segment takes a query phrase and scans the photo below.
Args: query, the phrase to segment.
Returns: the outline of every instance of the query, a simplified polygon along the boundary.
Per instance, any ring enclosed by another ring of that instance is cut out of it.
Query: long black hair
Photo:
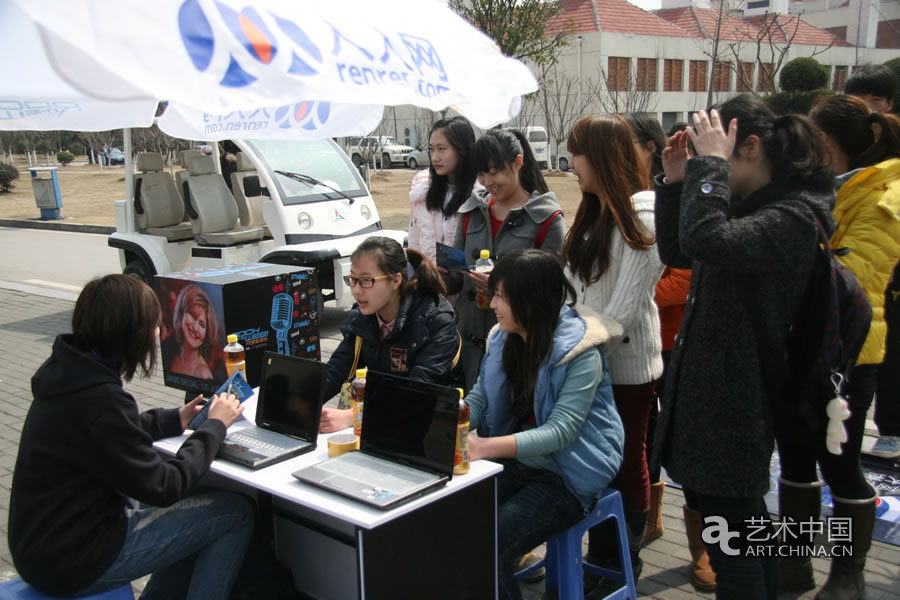
[[[457,154],[457,164],[454,174],[455,189],[450,202],[444,207],[444,201],[449,183],[447,175],[438,175],[433,166],[429,166],[431,178],[431,182],[426,195],[426,206],[429,211],[441,212],[447,216],[457,214],[459,207],[470,197],[476,178],[476,173],[473,162],[472,149],[475,143],[475,134],[471,123],[463,117],[458,116],[447,119],[441,119],[435,123],[429,132],[428,139],[430,144],[431,135],[437,130],[441,130]]]
[[[517,155],[523,155],[523,163],[519,173],[519,184],[530,194],[537,192],[543,195],[549,191],[537,162],[524,134],[516,130],[490,129],[474,145],[474,166],[477,173],[487,172],[493,169],[510,171]]]
[[[412,290],[435,295],[444,295],[447,290],[445,282],[434,264],[420,252],[410,249],[404,250],[402,246],[392,238],[380,236],[366,238],[354,251],[351,256],[351,262],[363,255],[372,255],[376,259],[379,269],[387,275],[401,274],[403,282],[399,289],[401,300]],[[410,277],[410,265],[413,273]]]
[[[818,190],[830,190],[834,178],[824,166],[826,150],[820,135],[807,117],[795,114],[779,116],[759,97],[748,94],[742,94],[714,107],[719,112],[722,124],[726,126],[735,117],[738,121],[737,137],[734,154],[739,157],[741,144],[751,135],[756,135],[760,140],[762,149],[771,166],[771,178],[773,182],[792,185],[807,185]]]
[[[629,124],[633,133],[640,145],[652,154],[652,163],[650,166],[650,175],[653,179],[658,175],[663,172],[662,161],[661,157],[663,149],[665,148],[667,139],[658,120],[648,113],[630,113],[624,116]],[[653,142],[655,149],[649,147],[649,142]]]
[[[576,298],[575,290],[565,275],[560,258],[556,255],[539,249],[524,249],[510,252],[498,260],[489,277],[488,286],[490,294],[494,294],[498,285],[502,284],[504,298],[511,308],[514,318],[527,332],[527,340],[517,335],[508,335],[503,352],[503,367],[513,392],[513,411],[521,420],[529,417],[533,411],[534,390],[539,366],[546,358],[552,344],[553,335],[558,322],[560,310],[569,298]]]

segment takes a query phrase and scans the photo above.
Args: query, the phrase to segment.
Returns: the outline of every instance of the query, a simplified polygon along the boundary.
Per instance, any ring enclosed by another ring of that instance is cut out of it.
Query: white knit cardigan
[[[657,307],[654,301],[655,287],[664,270],[655,245],[644,251],[636,251],[626,244],[618,228],[613,226],[608,268],[598,281],[588,286],[567,270],[567,275],[576,290],[578,302],[622,324],[625,336],[610,341],[605,345],[611,380],[614,385],[639,385],[658,379],[662,373],[660,326]],[[649,232],[655,232],[654,215],[655,195],[653,191],[641,191],[631,197],[638,217]]]

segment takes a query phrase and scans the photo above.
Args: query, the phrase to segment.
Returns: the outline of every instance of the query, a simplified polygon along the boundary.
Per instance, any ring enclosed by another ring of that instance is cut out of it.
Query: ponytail
[[[900,157],[900,123],[895,116],[871,112],[865,102],[854,96],[840,95],[826,98],[813,108],[810,116],[815,125],[834,140],[846,156],[850,170],[873,165],[893,157]],[[876,129],[881,130],[876,140]]]
[[[530,194],[536,192],[543,194],[550,192],[548,188],[530,146],[522,133],[516,130],[507,130],[493,129],[488,131],[476,142],[473,153],[476,173],[488,172],[492,169],[509,170],[515,162],[516,156],[521,155],[524,159],[519,173],[519,184]]]
[[[514,129],[510,132],[518,139],[521,149],[521,153],[523,157],[523,164],[519,173],[519,181],[523,188],[531,194],[536,191],[540,194],[545,194],[549,192],[548,188],[532,150],[524,134],[518,130]]]
[[[741,144],[751,135],[757,136],[760,140],[763,151],[771,166],[771,177],[773,181],[793,185],[805,185],[818,190],[829,190],[834,180],[825,166],[826,150],[820,135],[810,121],[802,115],[791,115],[777,116],[763,100],[748,93],[735,97],[716,107],[723,123],[728,123],[733,119],[738,119],[738,130],[734,153],[739,157]]]
[[[405,253],[413,275],[401,285],[401,294],[404,296],[413,289],[423,294],[446,295],[447,291],[447,286],[436,265],[422,253],[416,250],[408,248]]]

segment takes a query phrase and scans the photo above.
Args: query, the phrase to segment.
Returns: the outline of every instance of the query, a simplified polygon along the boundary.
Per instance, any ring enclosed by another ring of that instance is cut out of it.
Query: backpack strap
[[[462,342],[462,337],[457,330],[458,340],[458,346],[457,351],[452,361],[451,366],[451,370],[456,368],[457,364],[458,365],[461,354]]]
[[[355,373],[357,369],[358,361],[363,340],[361,336],[357,335],[355,339],[354,346],[354,357],[350,371],[348,381],[352,380],[355,376]]]
[[[551,227],[553,222],[557,216],[562,214],[562,210],[557,210],[550,215],[541,225],[537,233],[535,240],[535,249],[541,249]]]
[[[463,236],[464,240],[467,235],[468,228],[471,216],[471,212],[463,214],[462,229]]]

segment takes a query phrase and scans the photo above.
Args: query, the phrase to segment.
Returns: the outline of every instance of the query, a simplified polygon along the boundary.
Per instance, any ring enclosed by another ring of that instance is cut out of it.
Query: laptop
[[[219,451],[218,457],[255,469],[259,469],[315,449],[317,438],[327,370],[327,364],[307,359],[270,352],[266,352],[263,359],[254,425],[228,433]]]
[[[368,370],[367,375],[360,448],[294,472],[293,476],[299,480],[382,509],[392,508],[444,485],[452,478],[458,415],[459,392],[455,389]]]

